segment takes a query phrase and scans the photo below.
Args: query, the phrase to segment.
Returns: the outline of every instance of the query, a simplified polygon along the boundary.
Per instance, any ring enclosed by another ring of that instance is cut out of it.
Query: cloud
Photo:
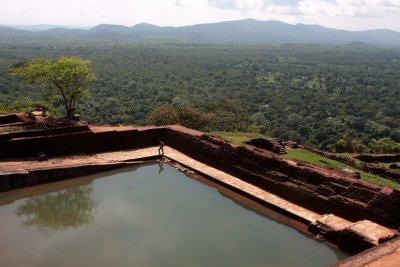
[[[396,0],[398,1],[394,0],[383,0],[382,3],[383,6],[387,7],[400,9],[400,1]]]
[[[253,11],[262,11],[275,14],[298,15],[303,14],[298,8],[299,3],[303,0],[249,0],[245,1],[237,0],[207,0],[209,5],[216,8],[227,10]]]
[[[309,15],[320,15],[342,17],[358,17],[362,18],[377,17],[383,17],[385,13],[389,11],[394,12],[400,12],[400,1],[392,0],[338,0],[334,1],[304,0],[299,2],[299,8],[304,14]]]
[[[238,9],[236,2],[236,0],[208,0],[209,5],[213,6],[214,7],[222,9]]]
[[[273,13],[285,15],[301,15],[303,14],[301,10],[298,7],[301,0],[262,0],[262,10],[266,11],[270,13]]]
[[[271,13],[281,15],[297,16],[304,15],[302,11],[296,6],[284,5],[286,6],[274,5],[264,6],[263,10],[269,13]]]
[[[307,14],[311,15],[320,14],[328,16],[334,16],[341,17],[345,16],[356,17],[372,17],[383,16],[383,14],[387,12],[392,13],[400,12],[400,0],[245,0],[207,0],[209,5],[215,8],[226,10],[257,11],[265,11],[269,13],[298,15],[303,14]],[[181,0],[176,0],[177,2],[181,2]]]
[[[175,0],[175,5],[177,6],[184,7],[185,6],[183,2],[181,1],[183,0]]]
[[[210,5],[217,8],[224,9],[240,10],[245,9],[264,9],[265,7],[272,6],[290,6],[295,7],[303,0],[243,0],[207,0],[209,5]]]
[[[292,6],[297,7],[300,1],[302,0],[263,0],[263,5],[268,6],[272,5],[275,6]]]
[[[268,19],[272,19],[283,20],[290,23],[296,23],[317,24],[329,27],[337,28],[358,29],[385,28],[400,29],[400,0],[249,0],[245,1],[239,0],[204,0],[212,9],[217,10],[219,9],[222,14],[234,13],[263,20]]]
[[[260,6],[260,1],[256,0],[207,0],[207,1],[210,6],[222,9],[239,10],[251,10],[258,9]]]
[[[107,13],[103,13],[99,14],[101,16],[99,17],[106,18],[112,18],[113,16],[111,14]]]

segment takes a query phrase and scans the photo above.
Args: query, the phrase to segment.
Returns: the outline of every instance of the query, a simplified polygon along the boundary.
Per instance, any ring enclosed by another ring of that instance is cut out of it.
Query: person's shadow
[[[159,160],[158,163],[159,169],[158,174],[161,174],[164,170],[164,166],[163,168],[164,163],[164,159],[163,158]]]

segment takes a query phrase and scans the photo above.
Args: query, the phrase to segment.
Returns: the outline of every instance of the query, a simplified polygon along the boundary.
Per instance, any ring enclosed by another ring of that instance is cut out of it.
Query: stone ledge
[[[392,240],[364,251],[356,255],[343,260],[336,263],[329,267],[390,267],[395,267],[399,266],[400,258],[400,237]]]
[[[398,233],[392,230],[375,223],[368,220],[362,220],[354,223],[339,217],[332,214],[326,214],[309,225],[309,231],[318,236],[321,236],[337,245],[340,248],[351,253],[358,253],[369,248],[373,247],[398,236]]]

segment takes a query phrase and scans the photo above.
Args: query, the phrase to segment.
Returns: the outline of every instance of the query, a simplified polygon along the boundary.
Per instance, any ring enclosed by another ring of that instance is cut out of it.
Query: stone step
[[[338,247],[352,253],[356,253],[380,244],[397,236],[397,232],[368,220],[363,220],[355,222],[351,222],[335,215],[331,214],[325,214],[309,225],[309,231],[330,241],[338,245]]]

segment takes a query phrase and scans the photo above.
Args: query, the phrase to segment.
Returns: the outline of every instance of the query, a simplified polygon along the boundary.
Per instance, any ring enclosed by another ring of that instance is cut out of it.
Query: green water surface
[[[0,194],[0,266],[38,266],[42,267],[87,266],[101,267],[120,266],[186,266],[225,266],[229,267],[274,266],[326,266],[348,255],[339,250],[317,241],[290,227],[242,206],[235,201],[221,194],[215,189],[190,178],[172,168],[158,164],[149,164],[134,168],[126,169],[118,173],[106,173],[99,176],[92,176],[24,189]]]

